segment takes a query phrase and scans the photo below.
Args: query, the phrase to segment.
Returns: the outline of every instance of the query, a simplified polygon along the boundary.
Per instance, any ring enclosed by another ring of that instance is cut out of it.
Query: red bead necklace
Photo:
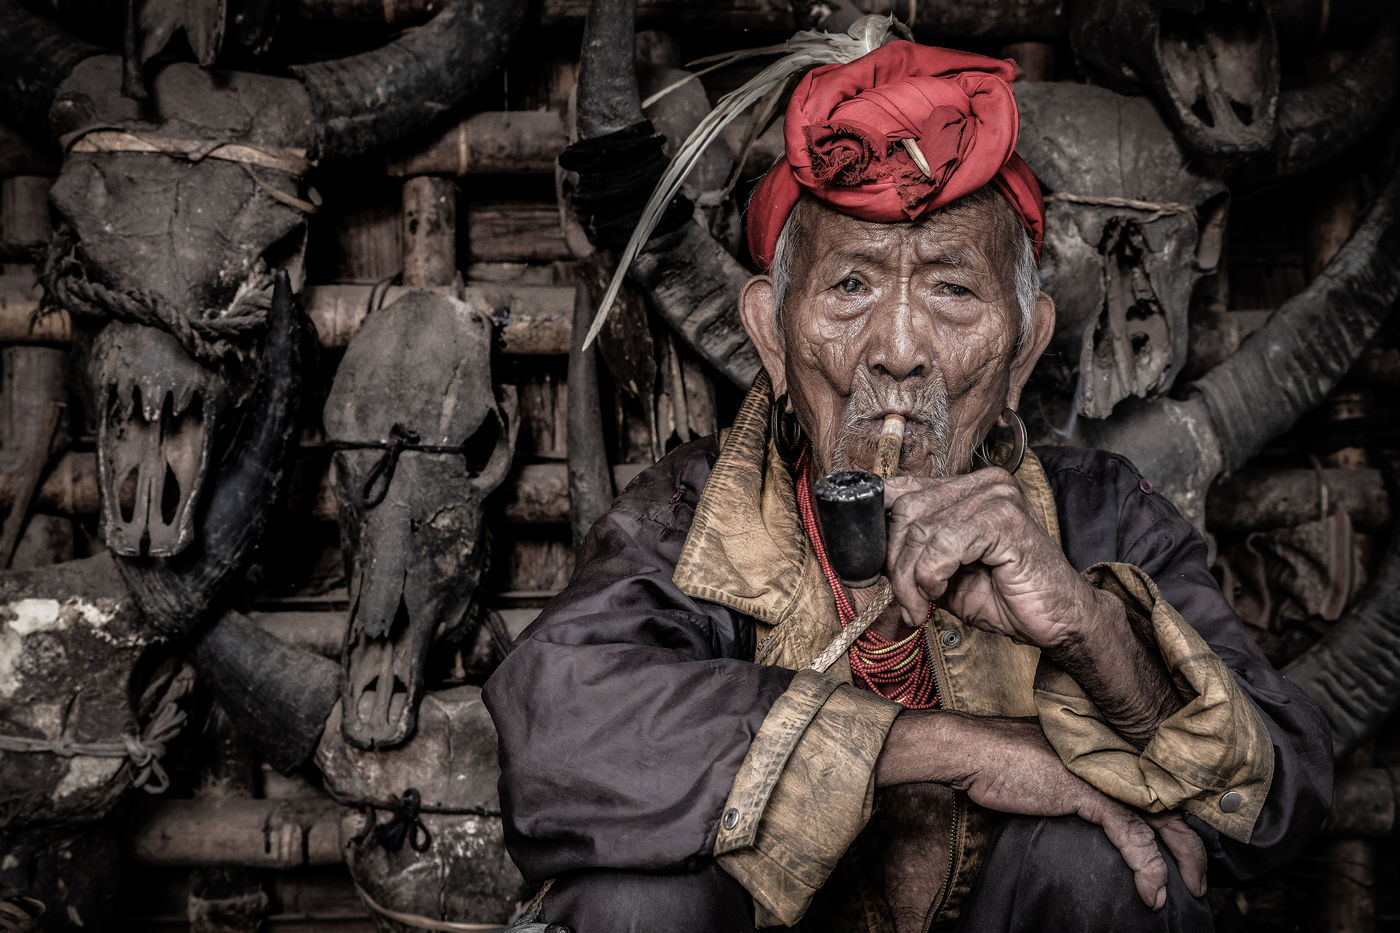
[[[867,628],[850,647],[849,656],[853,678],[857,685],[911,709],[929,709],[939,705],[936,685],[924,635],[924,626],[911,630],[897,640],[891,640]],[[843,629],[857,617],[847,593],[831,565],[821,536],[820,525],[813,505],[810,448],[807,444],[796,463],[798,508],[802,524],[812,544],[824,576],[832,593]],[[928,611],[931,618],[933,607],[931,603]]]

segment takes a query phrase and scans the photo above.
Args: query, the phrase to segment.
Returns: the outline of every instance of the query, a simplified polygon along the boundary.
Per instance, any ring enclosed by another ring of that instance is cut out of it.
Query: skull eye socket
[[[131,522],[134,515],[137,486],[139,478],[139,467],[132,467],[123,479],[118,490],[118,504],[121,517],[124,522]]]
[[[494,408],[489,410],[487,416],[482,423],[462,445],[467,472],[474,478],[480,475],[485,469],[495,451],[501,436],[502,428],[498,412]]]
[[[180,484],[172,468],[167,464],[165,468],[164,481],[162,485],[161,508],[162,523],[169,525],[174,522],[180,501]]]

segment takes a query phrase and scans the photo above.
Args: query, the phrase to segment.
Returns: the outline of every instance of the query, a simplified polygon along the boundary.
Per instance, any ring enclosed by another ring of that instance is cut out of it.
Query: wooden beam
[[[278,611],[251,612],[248,617],[254,624],[287,644],[339,662],[348,618],[347,612],[323,610],[307,611]],[[504,608],[496,610],[512,640],[537,618],[540,610],[525,608]],[[469,665],[472,659],[489,657],[491,653],[490,637],[484,628],[479,632],[470,652],[463,652]]]
[[[415,148],[391,153],[387,161],[387,173],[392,176],[437,175],[463,176],[473,174],[553,174],[558,153],[569,143],[561,114],[556,111],[478,112]]]
[[[406,179],[403,189],[403,285],[411,287],[449,287],[456,281],[457,223],[457,185],[452,179],[430,176],[419,176]]]
[[[548,262],[575,259],[565,242],[557,206],[551,203],[537,202],[478,202],[465,206],[468,255],[471,262]]]
[[[1067,5],[1061,0],[1013,0],[996,3],[967,3],[960,0],[920,0],[915,7],[915,37],[924,40],[979,37],[1005,39],[1062,39],[1067,31]],[[720,4],[699,5],[680,0],[637,0],[637,28],[731,33],[790,34],[798,27],[789,4],[783,0],[727,0]],[[294,0],[286,14],[303,21],[388,25],[400,28],[425,23],[438,6],[435,0],[396,0],[392,4],[374,0]],[[541,26],[578,30],[587,11],[588,0],[544,0],[538,13]],[[892,14],[907,22],[912,7],[908,0],[855,0],[854,5],[863,13]]]
[[[525,464],[515,471],[502,492],[502,515],[507,522],[531,525],[563,524],[569,522],[569,506],[567,468],[563,462]],[[35,511],[48,514],[73,515],[96,514],[99,501],[95,453],[68,452],[44,479],[35,498]],[[290,502],[292,509],[308,511],[315,520],[335,521],[338,515],[335,497],[327,476],[321,476],[313,501]],[[0,508],[8,508],[20,490],[21,477],[12,473],[0,473]],[[621,489],[646,467],[639,464],[620,464],[612,468],[615,486]]]
[[[569,520],[569,504],[567,466],[562,462],[546,463],[526,464],[517,468],[501,490],[502,515],[507,522],[530,525],[566,524]],[[338,510],[328,476],[322,476],[314,503],[292,503],[292,508],[309,508],[312,518],[333,522],[337,518]],[[646,467],[638,464],[622,464],[612,467],[615,487],[621,489]],[[5,501],[0,490],[0,502]],[[8,484],[7,480],[0,479],[0,483]]]
[[[34,261],[47,246],[52,232],[49,210],[48,195],[53,179],[42,175],[18,175],[0,179],[0,258],[13,261]]]
[[[464,298],[486,311],[498,323],[502,351],[510,355],[568,355],[574,297],[573,288],[557,286],[491,284],[467,285]],[[380,307],[398,298],[406,290],[399,286],[377,289],[369,284],[336,284],[304,287],[300,298],[323,346],[345,347],[367,313],[372,299]],[[31,331],[30,318],[38,306],[40,292],[30,271],[0,274],[0,343],[61,345],[72,341],[72,327],[67,314],[60,311],[41,319]]]
[[[233,797],[225,799],[163,799],[151,805],[128,838],[129,852],[137,861],[149,865],[174,866],[234,866],[271,869],[285,869],[341,864],[340,819],[350,810],[324,796],[297,800],[269,800]]]
[[[1295,525],[1321,518],[1324,498],[1330,511],[1346,511],[1359,528],[1380,530],[1389,526],[1392,512],[1384,482],[1379,469],[1341,469],[1245,470],[1221,480],[1212,487],[1207,500],[1207,519],[1215,532],[1239,532]]]

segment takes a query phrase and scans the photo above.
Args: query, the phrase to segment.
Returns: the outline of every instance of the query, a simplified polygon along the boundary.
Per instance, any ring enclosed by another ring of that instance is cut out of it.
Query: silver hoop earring
[[[974,460],[980,460],[986,467],[998,467],[1014,475],[1023,463],[1028,444],[1028,433],[1023,421],[1016,411],[1008,407],[1002,410],[996,425],[1007,432],[1010,436],[1002,436],[992,439],[990,431],[988,436],[974,451]]]

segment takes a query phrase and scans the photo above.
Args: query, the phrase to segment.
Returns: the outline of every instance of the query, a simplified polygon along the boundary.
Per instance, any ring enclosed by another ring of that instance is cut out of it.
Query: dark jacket
[[[754,896],[759,923],[794,923],[870,820],[875,760],[898,707],[849,684],[849,667],[799,672],[839,630],[832,602],[796,516],[791,479],[767,440],[766,394],[755,385],[722,449],[717,437],[685,445],[636,478],[590,532],[570,586],[551,602],[486,685],[484,696],[500,734],[502,803],[509,851],[527,878],[538,881],[573,869],[682,869],[716,857]],[[1330,740],[1315,705],[1267,663],[1222,597],[1206,566],[1204,541],[1120,456],[1078,449],[1041,449],[1015,477],[1048,532],[1058,538],[1070,563],[1123,600],[1139,636],[1156,642],[1185,704],[1141,753],[1115,735],[1068,677],[1038,661],[1038,653],[937,612],[929,643],[945,704],[975,714],[1036,715],[1068,768],[1107,793],[1146,809],[1182,808],[1194,817],[1217,871],[1243,879],[1293,857],[1326,815],[1331,793]],[[945,919],[974,879],[989,814],[963,805]]]

